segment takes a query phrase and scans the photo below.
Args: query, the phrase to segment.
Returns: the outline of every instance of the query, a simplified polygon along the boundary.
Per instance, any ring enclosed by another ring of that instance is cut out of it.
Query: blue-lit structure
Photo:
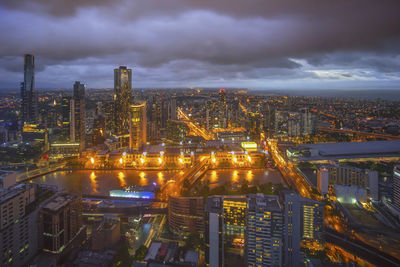
[[[109,195],[112,197],[133,198],[148,199],[153,199],[154,197],[154,187],[127,187],[126,189],[122,190],[110,190]]]

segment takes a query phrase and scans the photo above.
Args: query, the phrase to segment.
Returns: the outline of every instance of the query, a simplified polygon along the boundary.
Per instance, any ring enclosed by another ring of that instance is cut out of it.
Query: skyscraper
[[[146,129],[147,125],[146,121],[146,102],[143,102],[143,103],[135,105],[131,105],[129,125],[129,148],[132,150],[139,150],[146,142]]]
[[[246,257],[246,266],[282,266],[282,253],[283,231],[283,218],[282,209],[277,196],[258,194],[252,194],[248,196],[247,205],[248,209],[246,218],[247,226],[245,234],[246,249],[245,253]]]
[[[80,83],[79,81],[76,81],[73,87],[73,97],[71,107],[72,108],[71,113],[71,122],[70,120],[71,134],[70,141],[80,143],[80,151],[83,151],[85,148],[86,134],[85,111],[85,85]]]
[[[292,266],[294,267],[299,266],[300,260],[300,240],[301,236],[300,221],[301,213],[300,204],[300,196],[297,192],[293,191],[284,191],[281,193],[282,201],[284,208],[284,266]]]
[[[395,167],[393,173],[393,203],[396,208],[400,211],[400,165],[396,166]]]
[[[216,266],[224,266],[224,249],[223,226],[224,222],[223,209],[223,197],[211,197],[206,200],[206,230],[205,228],[206,237],[205,235],[206,249],[205,253],[206,259],[206,265],[211,267]]]
[[[61,135],[63,140],[65,141],[69,140],[70,136],[70,132],[71,112],[71,97],[65,96],[63,98],[62,96],[61,107],[61,111],[62,129],[62,133]]]
[[[244,241],[244,235],[245,229],[247,204],[245,196],[213,196],[206,199],[206,227],[205,231],[206,241],[206,262],[207,266],[222,266],[227,265],[225,251],[230,248],[243,249]]]
[[[114,69],[114,134],[119,138],[122,147],[128,147],[129,133],[130,107],[132,103],[132,94],[131,90],[132,86],[132,70],[127,68],[126,66],[121,66],[117,69]]]
[[[56,195],[44,205],[40,211],[40,223],[43,227],[42,228],[40,240],[42,244],[43,250],[57,256],[61,255],[72,246],[79,246],[85,237],[86,236],[85,227],[82,222],[82,208],[81,199],[77,196],[61,193]]]
[[[0,219],[0,266],[25,266],[32,257],[37,253],[38,247],[38,222],[39,212],[36,185],[32,184],[18,184],[4,190],[0,189],[0,208],[1,212]]]
[[[301,115],[301,133],[304,137],[305,136],[312,134],[313,129],[312,120],[312,116],[308,109],[307,108],[303,108],[299,110]]]
[[[24,54],[24,82],[21,83],[21,94],[22,104],[21,108],[22,118],[23,123],[33,123],[37,122],[38,118],[38,97],[36,92],[34,89],[34,69],[35,65],[34,60],[34,55],[30,54]]]

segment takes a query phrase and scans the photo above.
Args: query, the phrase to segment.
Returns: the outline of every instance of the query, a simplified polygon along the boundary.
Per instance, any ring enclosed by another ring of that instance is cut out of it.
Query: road
[[[316,199],[318,200],[320,198],[312,193],[312,189],[300,174],[296,170],[294,165],[286,160],[280,152],[277,147],[277,143],[270,140],[267,142],[268,146],[268,150],[278,167],[283,177],[289,186],[290,187],[298,190],[300,195],[304,197]]]
[[[388,266],[386,267],[395,266],[400,266],[400,261],[392,256],[379,250],[364,243],[358,240],[351,239],[345,235],[339,233],[334,230],[327,228],[325,232],[327,242],[335,244],[368,261],[379,266]]]
[[[209,132],[205,129],[198,126],[181,108],[178,108],[178,115],[188,126],[193,133],[198,136],[202,136],[205,140],[213,140],[214,138],[213,134]]]

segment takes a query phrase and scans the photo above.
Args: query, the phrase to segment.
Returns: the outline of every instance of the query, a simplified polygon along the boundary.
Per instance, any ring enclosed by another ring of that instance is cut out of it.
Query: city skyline
[[[29,6],[22,2],[3,1],[0,5],[0,19],[2,32],[6,33],[1,37],[0,74],[0,89],[17,89],[22,77],[21,72],[23,68],[22,55],[30,52],[36,56],[36,88],[67,88],[76,80],[81,80],[90,88],[111,88],[113,84],[112,69],[124,64],[133,69],[133,88],[206,87],[247,87],[259,89],[362,89],[398,88],[400,64],[399,55],[399,30],[397,26],[400,22],[397,12],[400,4],[396,1],[387,1],[376,3],[366,3],[359,1],[348,3],[333,1],[328,3],[257,1],[252,7],[239,1],[222,2],[168,1],[160,5],[154,0],[144,4],[132,3],[121,0],[112,3],[107,1],[84,1],[73,3],[61,1],[30,1]],[[21,21],[30,21],[28,26]]]
[[[0,0],[0,80],[0,266],[9,267],[31,266],[227,267],[400,266],[400,64],[400,0],[367,1],[229,0],[148,0],[144,1],[110,0]]]

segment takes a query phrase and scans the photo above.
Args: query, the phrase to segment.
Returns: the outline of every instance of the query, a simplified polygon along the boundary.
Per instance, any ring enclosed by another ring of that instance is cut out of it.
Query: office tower
[[[146,142],[146,137],[147,139],[146,132],[147,123],[146,116],[146,102],[135,105],[131,105],[129,125],[129,147],[133,152],[133,150],[138,151]]]
[[[318,201],[311,199],[301,197],[297,191],[289,190],[283,190],[280,195],[281,203],[283,204],[284,214],[284,249],[283,254],[285,266],[299,266],[301,261],[300,254],[300,242],[314,242],[323,243],[324,239],[323,234],[323,205]]]
[[[206,227],[205,231],[206,247],[206,262],[208,266],[223,266],[226,264],[226,258],[225,251],[231,249],[238,249],[243,250],[244,245],[246,218],[246,213],[247,207],[246,196],[227,196],[215,196],[209,197],[206,201]]]
[[[247,226],[245,234],[245,238],[246,248],[245,252],[246,258],[246,266],[282,266],[282,253],[283,231],[283,218],[282,209],[277,196],[273,196],[260,194],[252,194],[248,196],[247,203],[247,207],[248,207],[246,219]]]
[[[187,232],[204,234],[204,201],[203,197],[174,197],[170,196],[168,200],[168,223],[171,230],[178,234],[187,233]]]
[[[393,205],[394,205],[396,209],[400,210],[400,165],[396,166],[395,167],[393,173]]]
[[[127,68],[126,66],[121,66],[117,69],[114,69],[114,134],[117,136],[121,136],[123,140],[122,140],[121,146],[127,146],[128,144],[126,138],[123,137],[126,136],[130,133],[129,132],[130,107],[133,102],[132,99],[132,94],[131,90],[132,86],[132,70]]]
[[[301,234],[300,223],[301,219],[300,196],[297,192],[293,191],[285,191],[287,190],[281,192],[281,197],[282,203],[284,207],[284,248],[283,252],[284,262],[284,266],[291,266],[295,267],[300,265],[300,242]]]
[[[301,115],[301,133],[304,137],[305,136],[312,134],[313,130],[312,116],[308,109],[307,108],[303,108],[299,110],[299,111]]]
[[[43,206],[40,211],[40,222],[42,226],[41,241],[41,246],[44,252],[48,252],[60,256],[75,245],[80,245],[85,235],[85,231],[82,219],[82,207],[80,198],[76,196],[62,193],[56,195]]]
[[[85,150],[86,132],[86,120],[85,115],[86,117],[85,106],[85,85],[80,83],[79,81],[76,81],[73,87],[73,97],[71,107],[72,107],[71,114],[71,122],[70,120],[71,133],[70,142],[76,142],[80,144],[80,150],[81,152]]]
[[[62,122],[61,129],[62,133],[61,134],[61,138],[65,141],[69,140],[70,138],[70,133],[71,113],[71,97],[69,97],[63,96],[61,102],[61,124]]]
[[[206,201],[206,225],[205,234],[206,250],[205,252],[206,266],[214,267],[215,266],[224,266],[224,245],[223,226],[224,222],[223,209],[223,197],[209,197]]]
[[[34,69],[35,65],[34,60],[34,55],[28,54],[24,54],[24,82],[21,83],[21,91],[22,107],[21,105],[22,121],[24,123],[36,123],[38,119],[38,97],[37,93],[34,89]]]
[[[247,210],[247,202],[245,196],[223,196],[223,205],[224,225],[223,230],[225,242],[225,247],[229,248],[231,247],[243,249],[244,245],[246,220],[245,218]]]
[[[6,189],[0,189],[0,266],[24,266],[37,253],[38,245],[38,222],[39,211],[36,205],[37,200],[35,193],[35,185],[31,184],[18,184]]]

